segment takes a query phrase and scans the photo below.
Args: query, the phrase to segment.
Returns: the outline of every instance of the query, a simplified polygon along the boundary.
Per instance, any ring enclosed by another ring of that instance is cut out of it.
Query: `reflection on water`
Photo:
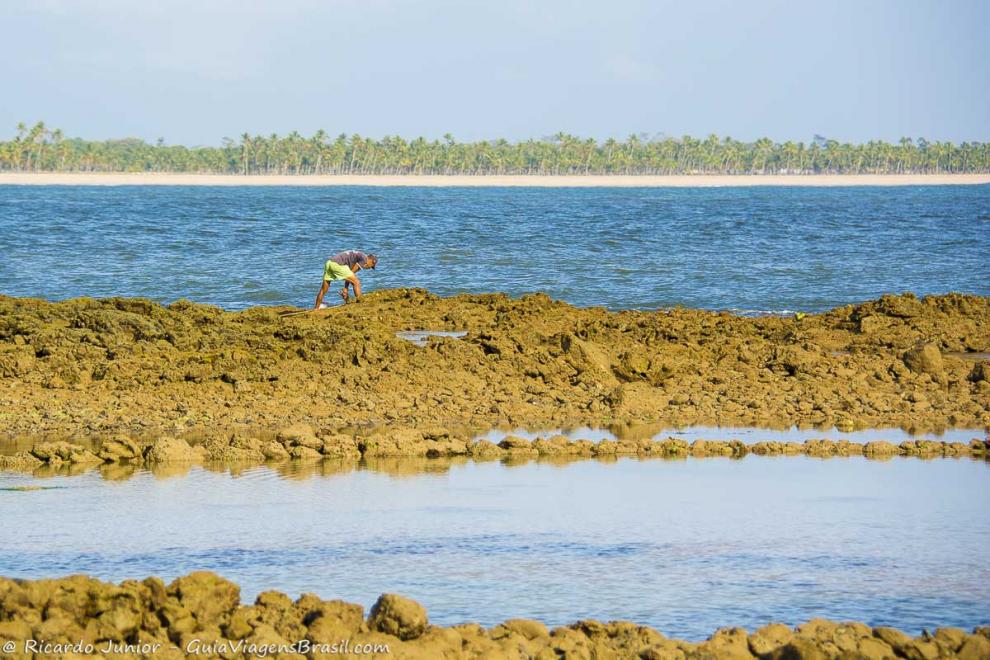
[[[835,428],[793,427],[779,428],[698,426],[674,428],[661,424],[621,424],[604,427],[576,426],[572,427],[543,429],[508,428],[491,429],[480,433],[475,430],[456,428],[451,430],[479,440],[486,440],[497,443],[509,435],[532,440],[562,435],[574,440],[632,440],[678,438],[692,442],[696,440],[740,440],[748,445],[762,441],[801,442],[819,439],[844,440],[860,443],[882,440],[897,444],[906,440],[928,440],[969,443],[972,439],[983,439],[988,435],[985,429],[945,429],[939,432],[914,432],[898,428],[886,428],[843,431]],[[10,455],[29,450],[39,441],[34,438],[0,438],[0,455]],[[75,436],[70,440],[95,452],[97,448],[96,439]],[[341,433],[361,435],[369,433],[377,427],[354,428],[341,429]],[[192,444],[200,443],[200,438],[193,435],[183,437]],[[258,435],[269,440],[273,433],[259,430]],[[89,466],[72,468],[76,473],[87,470]],[[53,474],[68,468],[54,468]]]
[[[534,430],[521,428],[493,429],[474,437],[497,443],[509,435],[532,440],[541,437],[546,438],[557,435],[563,435],[573,440],[582,439],[595,441],[608,440],[631,440],[677,438],[692,442],[696,440],[741,440],[748,445],[764,441],[789,442],[803,442],[816,439],[845,440],[858,443],[883,440],[897,444],[906,440],[928,440],[969,443],[974,438],[984,439],[986,432],[982,429],[946,429],[937,433],[927,432],[915,433],[901,428],[885,428],[844,431],[836,428],[790,427],[779,429],[751,427],[692,426],[673,428],[659,424],[643,424],[631,426],[621,425],[603,427],[578,427]]]
[[[591,460],[601,463],[615,463],[619,457],[614,455],[593,457],[576,455],[543,456],[509,455],[495,458],[472,458],[465,456],[436,458],[416,457],[369,457],[355,460],[326,458],[315,461],[288,461],[264,464],[264,468],[281,478],[292,480],[303,480],[315,477],[331,477],[361,470],[383,473],[393,477],[414,476],[445,473],[452,468],[473,461],[496,461],[509,468],[532,462],[561,466],[578,461]],[[77,464],[43,465],[31,471],[30,476],[41,479],[98,475],[108,481],[123,481],[147,474],[157,479],[166,479],[186,476],[197,470],[239,477],[263,467],[257,463],[216,462],[199,465],[183,463],[143,465],[123,462],[97,465]],[[687,457],[656,457],[648,460],[685,460]],[[887,460],[891,457],[883,456],[869,460]],[[978,456],[972,460],[981,460]]]
[[[509,435],[532,440],[563,434],[572,440],[590,440],[595,443],[604,440],[660,440],[671,437],[693,442],[697,440],[740,440],[748,444],[760,442],[800,442],[824,439],[865,443],[880,439],[897,444],[907,440],[934,440],[944,442],[961,442],[967,444],[975,438],[983,439],[988,435],[985,429],[945,429],[937,433],[925,432],[915,433],[909,430],[894,428],[866,429],[855,431],[841,431],[835,428],[821,428],[792,426],[778,429],[747,426],[689,426],[674,428],[661,424],[617,425],[601,427],[579,426],[546,429],[500,428],[480,432],[470,429],[452,429],[478,440],[487,440],[497,443]],[[39,441],[34,438],[0,438],[0,455],[10,455],[29,450]],[[96,439],[74,436],[71,441],[93,451],[97,449]],[[378,427],[341,429],[343,433],[362,435],[369,433]],[[200,439],[194,435],[183,437],[192,444],[197,444]],[[259,430],[259,437],[271,438],[273,433]]]
[[[0,551],[0,575],[34,577],[86,573],[115,581],[154,574],[169,579],[196,569],[214,570],[240,583],[245,601],[272,587],[296,596],[305,591],[369,605],[383,592],[399,592],[423,602],[436,624],[478,621],[488,626],[512,617],[532,617],[557,625],[583,618],[624,619],[652,625],[668,634],[699,640],[721,625],[759,626],[773,620],[794,624],[817,616],[897,626],[913,633],[940,625],[971,626],[988,623],[990,577],[985,560],[990,528],[984,505],[990,495],[990,471],[986,462],[948,459],[935,461],[747,457],[741,460],[632,460],[521,463],[382,459],[361,464],[324,462],[301,466],[187,469],[169,478],[139,470],[120,482],[103,481],[99,470],[66,480],[0,473],[0,505],[5,529]],[[59,487],[51,490],[10,490],[40,485]]]

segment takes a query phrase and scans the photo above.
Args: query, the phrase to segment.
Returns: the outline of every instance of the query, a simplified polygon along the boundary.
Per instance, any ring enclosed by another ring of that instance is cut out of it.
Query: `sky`
[[[48,126],[88,140],[130,136],[188,145],[219,145],[224,137],[316,132],[439,138],[448,132],[458,140],[542,138],[561,131],[584,137],[719,135],[749,141],[761,138],[810,141],[816,134],[842,141],[897,140],[904,136],[953,141],[990,141],[990,1],[978,0],[673,0],[274,0],[0,0],[4,55],[0,59],[0,139],[14,136],[17,123],[44,120]]]

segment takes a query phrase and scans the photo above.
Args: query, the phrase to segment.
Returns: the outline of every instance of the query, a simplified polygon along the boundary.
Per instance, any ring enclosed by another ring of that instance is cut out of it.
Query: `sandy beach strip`
[[[24,173],[0,172],[0,185],[154,186],[314,186],[453,187],[565,187],[569,188],[622,187],[669,187],[674,188],[697,187],[805,186],[818,187],[863,186],[972,185],[990,184],[990,174],[888,175],[673,175],[669,176],[625,175],[550,176],[528,175],[238,175],[147,173]]]

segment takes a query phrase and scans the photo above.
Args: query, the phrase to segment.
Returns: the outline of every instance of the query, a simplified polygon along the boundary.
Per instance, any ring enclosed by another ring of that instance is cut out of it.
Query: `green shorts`
[[[339,264],[329,259],[325,264],[323,280],[326,281],[346,280],[354,274],[348,266]]]

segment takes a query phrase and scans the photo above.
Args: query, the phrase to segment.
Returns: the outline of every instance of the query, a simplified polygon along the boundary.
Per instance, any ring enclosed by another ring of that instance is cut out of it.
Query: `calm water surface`
[[[310,305],[318,289],[324,260],[338,250],[358,247],[380,254],[380,268],[363,279],[367,289],[418,285],[439,294],[504,291],[514,295],[538,290],[573,304],[646,309],[679,305],[756,313],[821,310],[894,292],[990,294],[990,186],[861,188],[587,189],[84,187],[0,187],[0,294],[58,299],[76,296],[145,296],[167,303],[182,297],[235,309],[262,304]]]
[[[475,436],[475,439],[498,443],[509,435],[531,440],[563,435],[573,440],[585,439],[593,441],[627,439],[633,440],[646,439],[662,440],[671,437],[692,442],[696,440],[738,440],[748,444],[763,442],[803,442],[820,439],[865,443],[882,440],[896,444],[910,440],[927,440],[968,443],[974,439],[983,439],[988,433],[983,429],[946,429],[940,432],[913,432],[898,428],[881,428],[845,431],[834,428],[805,428],[791,427],[783,429],[748,427],[690,426],[678,428],[669,428],[650,424],[633,426],[564,428],[535,430],[522,428],[504,429],[493,429]],[[0,444],[0,454],[4,445]]]
[[[296,595],[307,591],[369,605],[383,592],[399,592],[423,602],[436,624],[478,621],[488,626],[511,617],[534,617],[555,626],[584,618],[633,620],[688,639],[702,639],[722,625],[740,625],[752,629],[773,620],[793,624],[818,616],[896,626],[913,633],[940,625],[972,626],[990,623],[990,567],[985,558],[990,542],[990,465],[967,459],[865,461],[860,458],[823,460],[798,457],[781,459],[579,462],[563,465],[465,462],[437,472],[400,476],[360,469],[326,477],[288,479],[263,466],[234,476],[195,469],[186,477],[163,479],[144,473],[124,482],[104,482],[95,472],[76,477],[42,479],[0,473],[0,488],[37,484],[57,488],[26,492],[0,490],[0,514],[5,528],[0,546],[0,574],[27,578],[86,572],[111,581],[156,574],[168,579],[195,569],[215,570],[242,584],[244,601],[271,587]]]

